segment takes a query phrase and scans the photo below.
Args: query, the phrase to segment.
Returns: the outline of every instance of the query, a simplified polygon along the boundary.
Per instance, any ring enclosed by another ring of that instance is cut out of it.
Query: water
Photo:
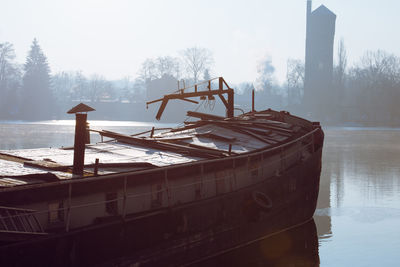
[[[48,121],[28,122],[18,121],[0,122],[0,150],[14,149],[35,148],[52,147],[73,146],[74,140],[74,130],[75,120],[59,120],[57,121]],[[105,129],[125,134],[131,134],[149,130],[154,126],[157,128],[163,128],[174,127],[176,124],[170,124],[142,122],[118,121],[90,121],[90,128],[97,130]],[[101,141],[100,135],[92,132],[91,135],[91,142],[94,143]]]
[[[325,130],[325,139],[319,201],[314,220],[305,225],[252,245],[203,262],[198,266],[396,266],[400,265],[400,129],[372,128],[330,128]],[[22,122],[0,123],[0,149],[10,149],[65,146],[73,145],[74,126],[73,121],[48,121],[46,122],[26,123]],[[96,129],[105,129],[130,134],[151,129],[153,125],[148,123],[95,121],[90,126]],[[100,140],[97,134],[91,134],[92,141],[96,142]],[[157,125],[157,127],[171,127],[171,125]]]
[[[400,199],[400,129],[359,129],[335,128],[326,130],[326,139],[323,156],[323,166],[321,180],[321,194],[319,199],[318,208],[314,217],[317,225],[319,240],[319,255],[322,266],[399,266],[400,262]]]

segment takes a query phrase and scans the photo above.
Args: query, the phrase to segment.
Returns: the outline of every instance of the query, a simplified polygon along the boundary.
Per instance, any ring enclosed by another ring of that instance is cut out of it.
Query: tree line
[[[63,117],[67,108],[78,102],[95,103],[119,103],[144,104],[148,97],[148,89],[153,81],[158,81],[162,84],[164,80],[172,79],[180,82],[181,87],[214,77],[213,66],[214,61],[211,51],[205,48],[193,47],[180,51],[177,57],[167,56],[146,59],[136,75],[117,80],[107,80],[104,76],[97,74],[86,76],[80,71],[61,72],[52,74],[47,59],[38,42],[34,38],[24,64],[17,64],[14,48],[10,42],[0,43],[0,120],[14,119],[33,120],[59,118]],[[349,67],[347,63],[347,53],[342,39],[337,50],[332,83],[331,93],[323,111],[325,121],[333,124],[354,123],[366,125],[399,125],[400,111],[397,107],[397,99],[400,99],[400,57],[384,51],[367,51],[357,63]],[[307,115],[303,105],[304,83],[304,60],[288,59],[287,64],[286,80],[280,84],[275,77],[275,69],[270,58],[261,61],[258,67],[257,80],[233,85],[236,90],[235,103],[247,112],[251,106],[251,90],[256,89],[256,109],[272,108],[288,110],[301,115]]]
[[[4,119],[15,118],[23,118],[31,120],[47,117],[50,115],[53,109],[53,97],[50,88],[50,69],[47,60],[36,39],[34,39],[27,56],[25,64],[21,65],[15,62],[15,52],[12,44],[6,42],[0,44],[0,118]]]
[[[342,125],[381,126],[389,126],[400,127],[400,110],[397,102],[400,98],[400,57],[396,55],[382,50],[366,51],[360,59],[353,66],[348,66],[347,53],[343,39],[338,43],[333,72],[333,79],[329,91],[329,97],[325,99],[314,99],[323,102],[324,109],[319,111],[325,124]],[[260,66],[258,79],[255,84],[245,84],[244,89],[256,88],[258,95],[257,100],[265,104],[269,107],[287,110],[303,116],[313,117],[306,113],[307,108],[303,104],[305,69],[304,60],[290,59],[287,62],[287,71],[285,83],[279,85],[273,77],[274,71],[270,60],[264,60]],[[246,91],[246,95],[251,94]]]
[[[125,77],[119,80],[107,80],[103,75],[95,74],[87,77],[80,71],[64,71],[52,74],[46,57],[36,39],[34,39],[27,56],[25,64],[18,64],[15,59],[16,57],[13,45],[8,42],[0,43],[0,119],[6,120],[13,119],[33,120],[57,118],[65,113],[65,108],[76,102],[86,102],[90,103],[107,102],[144,103],[146,99],[146,89],[149,82],[167,76],[179,80],[185,80],[186,84],[195,83],[204,78],[210,79],[210,68],[213,63],[212,53],[208,49],[197,47],[188,48],[179,52],[180,57],[164,56],[146,59],[143,63],[137,75],[133,77]]]
[[[393,126],[398,127],[400,124],[400,110],[397,106],[397,100],[400,99],[400,58],[396,55],[382,50],[370,51],[366,51],[360,59],[353,66],[348,66],[347,53],[343,40],[340,40],[337,49],[336,57],[333,72],[333,79],[329,97],[324,104],[325,108],[323,112],[327,122],[339,124],[353,124],[371,126]],[[289,86],[288,89],[294,89],[296,95],[302,95],[301,91],[304,90],[304,65],[298,62],[297,67],[291,69],[290,76],[301,77],[298,82],[291,83],[300,85],[298,86]],[[298,102],[298,99],[292,99],[291,102]],[[296,76],[296,73],[302,74]]]

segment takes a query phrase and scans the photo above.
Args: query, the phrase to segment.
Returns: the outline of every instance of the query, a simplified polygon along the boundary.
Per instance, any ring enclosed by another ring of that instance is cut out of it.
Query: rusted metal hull
[[[171,207],[157,209],[132,216],[109,218],[99,221],[93,226],[74,230],[67,233],[52,234],[47,237],[19,243],[3,245],[0,249],[0,266],[24,266],[31,264],[46,266],[87,266],[103,264],[109,262],[113,266],[126,266],[137,263],[141,266],[152,266],[156,265],[167,266],[184,265],[214,255],[304,223],[311,219],[316,207],[319,188],[319,180],[321,168],[322,144],[304,161],[288,168],[283,172],[235,191]],[[260,203],[254,196],[254,191],[267,196],[271,203]]]

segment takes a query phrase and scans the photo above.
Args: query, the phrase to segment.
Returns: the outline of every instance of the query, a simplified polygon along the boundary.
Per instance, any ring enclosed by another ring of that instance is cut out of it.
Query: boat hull
[[[262,181],[229,193],[219,195],[212,198],[199,200],[168,208],[162,208],[150,212],[124,218],[111,218],[106,221],[99,222],[93,226],[64,233],[52,234],[47,237],[18,243],[0,246],[0,265],[9,266],[25,266],[33,263],[44,266],[86,266],[97,265],[126,266],[137,263],[141,266],[151,266],[158,265],[167,266],[184,265],[239,247],[302,224],[310,220],[315,210],[318,196],[321,165],[322,145],[305,160],[288,168],[283,172],[267,178]]]

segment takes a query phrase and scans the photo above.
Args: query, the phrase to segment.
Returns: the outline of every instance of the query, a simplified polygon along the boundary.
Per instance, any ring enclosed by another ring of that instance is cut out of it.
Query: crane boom
[[[206,96],[210,97],[211,96],[218,95],[226,108],[226,117],[231,118],[234,116],[234,90],[231,88],[229,86],[222,77],[218,77],[219,83],[218,89],[211,90],[211,81],[213,80],[208,80],[208,87],[207,85],[208,90],[198,91],[198,85],[205,83],[203,82],[199,84],[196,84],[190,87],[178,90],[178,92],[170,94],[164,95],[164,97],[153,101],[146,102],[147,105],[162,101],[157,113],[156,118],[159,121],[167,105],[169,100],[173,100],[177,99],[186,101],[194,103],[198,103],[198,102],[187,98]],[[191,88],[195,88],[193,92],[186,92],[184,91]],[[227,100],[225,99],[224,94],[227,94]],[[223,88],[225,84],[226,88]]]

